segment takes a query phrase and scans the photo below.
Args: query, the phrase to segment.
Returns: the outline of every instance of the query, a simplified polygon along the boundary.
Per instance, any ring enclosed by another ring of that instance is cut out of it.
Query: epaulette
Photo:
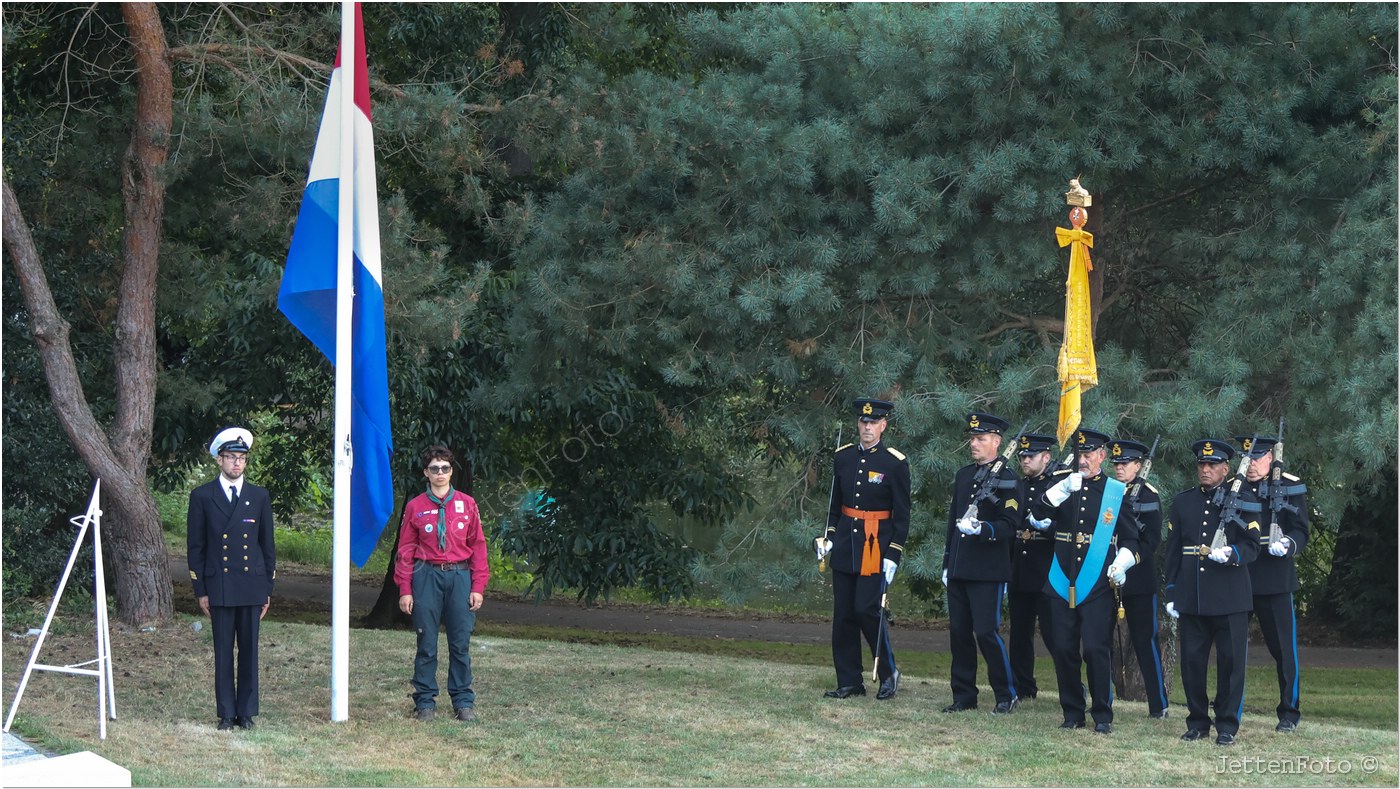
[[[854,446],[854,443],[848,443],[835,449],[835,453],[839,453]]]
[[[906,460],[906,456],[901,452],[895,449],[891,448],[887,448],[888,452],[899,460],[903,461]]]
[[[1150,491],[1155,494],[1159,494],[1159,492],[1150,482],[1144,481],[1144,486]]]

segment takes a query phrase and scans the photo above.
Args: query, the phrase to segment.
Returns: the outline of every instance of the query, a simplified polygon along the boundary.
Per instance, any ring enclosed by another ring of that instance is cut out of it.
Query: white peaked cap
[[[224,445],[234,442],[240,441],[246,446],[246,450],[250,450],[253,445],[253,437],[250,431],[240,427],[229,427],[219,432],[214,438],[209,447],[210,456],[217,457]]]

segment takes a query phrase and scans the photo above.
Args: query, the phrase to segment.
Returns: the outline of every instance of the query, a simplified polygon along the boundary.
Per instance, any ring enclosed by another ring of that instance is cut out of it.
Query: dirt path
[[[479,614],[480,621],[519,625],[571,627],[618,633],[654,633],[688,637],[762,641],[797,644],[827,645],[830,637],[829,621],[790,617],[748,618],[668,607],[619,604],[584,607],[570,600],[553,600],[540,603],[488,594],[486,603]],[[1397,669],[1397,648],[1356,648],[1310,645],[1300,645],[1300,661],[1304,666]],[[279,600],[295,600],[301,609],[330,612],[330,576],[279,569],[279,577],[272,604],[275,609]],[[899,648],[947,653],[949,646],[947,629],[896,622],[894,631]],[[379,583],[352,582],[350,592],[352,620],[367,613],[378,599]],[[188,572],[183,557],[171,556],[171,576],[179,589],[188,590]],[[1272,660],[1263,644],[1256,639],[1249,651],[1249,665],[1272,665]],[[1049,656],[1037,642],[1038,655]]]

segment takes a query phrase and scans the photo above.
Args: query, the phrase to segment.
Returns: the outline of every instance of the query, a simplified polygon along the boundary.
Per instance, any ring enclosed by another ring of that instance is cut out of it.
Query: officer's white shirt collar
[[[236,480],[230,480],[221,473],[219,476],[220,486],[226,496],[231,485],[235,490],[235,496],[241,495],[241,488],[243,481],[242,477]]]

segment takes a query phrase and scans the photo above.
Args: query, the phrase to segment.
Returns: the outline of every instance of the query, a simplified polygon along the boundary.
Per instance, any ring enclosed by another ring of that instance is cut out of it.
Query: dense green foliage
[[[723,17],[701,11],[686,22],[695,76],[626,75],[601,92],[598,73],[580,68],[562,91],[567,109],[537,142],[573,162],[516,255],[519,274],[532,291],[512,315],[514,335],[527,337],[519,377],[568,389],[589,380],[579,369],[625,369],[658,376],[682,393],[667,408],[681,418],[717,390],[743,392],[749,452],[797,459],[825,454],[832,416],[854,395],[888,395],[900,404],[891,440],[911,454],[916,480],[914,573],[926,580],[936,575],[949,479],[965,458],[956,424],[974,406],[1049,428],[1056,403],[1054,321],[1062,307],[1065,254],[1054,245],[1067,176],[1080,174],[1095,193],[1096,262],[1104,282],[1097,333],[1102,384],[1085,397],[1086,425],[1145,439],[1162,434],[1157,484],[1169,493],[1189,484],[1191,440],[1267,429],[1286,415],[1294,468],[1311,484],[1318,526],[1333,528],[1360,481],[1387,473],[1395,424],[1395,110],[1393,10],[1379,7],[1123,6],[861,6],[839,9],[758,6]],[[787,546],[802,547],[820,520],[777,521]],[[825,481],[818,474],[799,494],[819,507]],[[795,584],[802,570],[776,575],[767,564],[767,579]],[[567,353],[567,369],[548,362]]]
[[[1054,243],[1070,176],[1091,190],[1100,385],[1085,396],[1085,425],[1149,441],[1161,434],[1157,484],[1167,495],[1190,484],[1190,441],[1288,425],[1290,466],[1310,484],[1316,528],[1337,531],[1339,554],[1369,522],[1350,516],[1395,469],[1396,385],[1396,10],[1377,4],[542,5],[366,6],[382,216],[392,404],[401,485],[422,485],[413,455],[430,440],[454,446],[482,499],[510,506],[529,490],[554,499],[544,517],[504,521],[500,539],[536,571],[537,591],[594,597],[631,584],[667,598],[709,581],[734,600],[772,589],[801,592],[816,580],[806,545],[822,524],[832,439],[853,396],[890,396],[899,408],[887,439],[910,455],[916,483],[913,533],[903,578],[934,601],[951,476],[967,460],[958,422],[973,407],[1052,429],[1066,253]],[[261,419],[262,471],[284,516],[305,505],[329,436],[331,367],[275,311],[275,295],[319,115],[337,22],[329,6],[163,6],[177,70],[177,145],[172,149],[159,300],[161,372],[152,478],[171,487],[202,460],[207,436],[228,422]],[[121,212],[115,185],[131,102],[119,14],[59,5],[5,5],[5,170],[34,228],[99,416],[110,408],[110,287]],[[66,507],[73,482],[15,460],[72,455],[49,414],[21,303],[6,269],[4,359],[6,375],[6,507]],[[1366,549],[1352,566],[1309,584],[1345,590],[1380,574],[1394,585],[1393,554]],[[717,534],[717,548],[697,551],[660,527],[663,510]]]

